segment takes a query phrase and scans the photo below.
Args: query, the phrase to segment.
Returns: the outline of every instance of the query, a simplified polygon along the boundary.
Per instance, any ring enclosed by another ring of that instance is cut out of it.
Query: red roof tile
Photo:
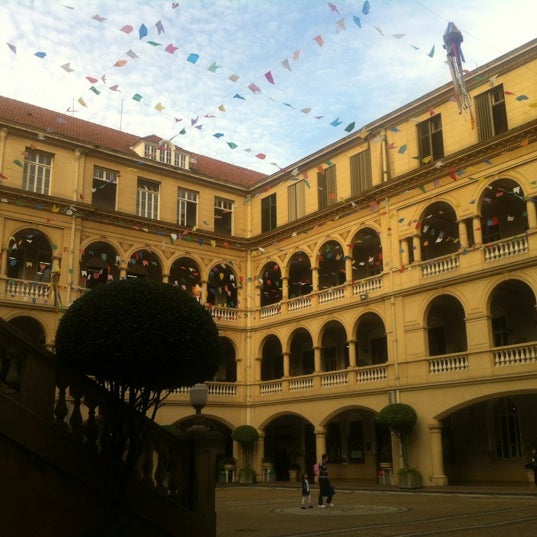
[[[159,142],[162,138],[153,135],[142,137],[106,127],[33,105],[5,97],[0,96],[0,122],[5,121],[25,128],[34,129],[39,134],[54,133],[71,140],[120,153],[131,157],[135,155],[131,147],[143,140]],[[255,184],[267,176],[259,172],[180,149],[191,157],[191,171],[204,176],[224,182],[247,187]]]

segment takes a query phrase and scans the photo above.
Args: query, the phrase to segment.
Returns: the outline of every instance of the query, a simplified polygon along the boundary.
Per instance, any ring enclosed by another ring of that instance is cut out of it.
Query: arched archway
[[[208,281],[208,293],[207,302],[217,307],[222,307],[237,308],[237,302],[238,298],[237,293],[237,283],[236,276],[231,267],[225,263],[219,263],[210,269]]]
[[[457,251],[460,245],[459,240],[457,219],[455,211],[448,203],[442,202],[437,202],[428,206],[420,218],[421,244],[421,254],[424,261],[451,254]]]
[[[499,283],[493,290],[490,297],[490,319],[494,347],[499,347],[537,341],[537,314],[535,292],[522,280],[511,279]]]
[[[174,261],[170,269],[169,284],[180,287],[182,290],[199,298],[200,302],[204,301],[203,297],[199,296],[200,291],[201,275],[199,266],[193,259],[186,257],[181,257]]]
[[[426,324],[427,328],[429,356],[434,356],[454,353],[466,351],[468,347],[464,309],[458,299],[451,295],[444,294],[434,298],[429,305],[427,313]]]
[[[528,221],[523,191],[519,184],[510,179],[499,179],[488,185],[480,200],[482,237],[485,244],[524,233],[528,228]]]
[[[311,263],[308,255],[302,251],[297,251],[291,257],[288,266],[289,288],[289,298],[294,298],[311,293],[312,289],[312,276]]]
[[[319,278],[319,289],[323,289],[337,286],[345,283],[345,266],[344,255],[342,247],[336,240],[331,240],[324,243],[319,250],[318,258],[319,260],[318,266]]]
[[[81,280],[81,286],[85,285],[86,288],[90,289],[112,280],[117,282],[120,278],[118,254],[114,247],[107,243],[102,241],[98,241],[90,244],[85,248],[80,260]]]
[[[30,281],[47,282],[51,282],[51,275],[53,255],[53,251],[52,246],[49,240],[40,230],[32,228],[27,228],[19,231],[12,237],[8,244],[7,277],[9,278],[20,279]]]
[[[290,376],[309,375],[314,372],[314,358],[313,341],[309,332],[303,328],[297,328],[291,336],[290,345]]]
[[[154,252],[146,249],[138,250],[132,254],[129,260],[127,270],[127,278],[148,278],[153,281],[158,282],[162,282],[162,268],[160,260]]]
[[[264,265],[261,272],[260,279],[262,283],[261,290],[261,306],[265,306],[276,303],[281,301],[282,297],[282,277],[281,270],[278,264],[274,262],[269,262]]]
[[[338,321],[328,321],[323,329],[321,344],[321,367],[322,371],[330,371],[347,368],[349,364],[349,357],[346,332],[342,324]]]
[[[383,265],[382,248],[379,234],[374,230],[370,228],[364,228],[357,232],[352,241],[353,245],[352,250],[353,266],[352,281],[357,280],[380,274],[383,269]]]
[[[275,379],[283,377],[283,361],[282,346],[280,341],[275,335],[269,335],[264,341],[262,347],[261,379],[262,381]]]
[[[236,363],[236,353],[235,348],[231,340],[227,337],[219,336],[220,355],[219,358],[218,369],[215,375],[215,381],[230,382],[236,382],[237,378]]]
[[[388,362],[388,353],[386,331],[383,320],[375,313],[368,312],[360,317],[356,331],[356,353],[357,367],[366,366],[384,363]]]
[[[40,322],[34,318],[29,316],[18,316],[10,319],[8,322],[40,345],[45,346],[46,344],[46,334]]]

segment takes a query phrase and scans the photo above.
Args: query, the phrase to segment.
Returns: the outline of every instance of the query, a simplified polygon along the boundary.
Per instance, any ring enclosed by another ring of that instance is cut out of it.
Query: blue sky
[[[463,50],[469,72],[536,37],[537,8],[532,0],[370,0],[364,9],[365,1],[283,0],[83,0],[0,0],[0,21],[4,43],[0,48],[0,94],[141,136],[155,134],[193,152],[270,174],[346,136],[353,125],[353,133],[368,123],[450,81],[441,39],[449,20],[454,22],[464,35]]]

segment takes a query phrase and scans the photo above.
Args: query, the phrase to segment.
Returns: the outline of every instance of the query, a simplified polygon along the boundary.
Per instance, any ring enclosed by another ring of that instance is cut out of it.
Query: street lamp
[[[206,383],[196,383],[190,390],[190,402],[192,406],[195,410],[197,415],[201,414],[201,411],[207,403],[208,395],[208,389]]]

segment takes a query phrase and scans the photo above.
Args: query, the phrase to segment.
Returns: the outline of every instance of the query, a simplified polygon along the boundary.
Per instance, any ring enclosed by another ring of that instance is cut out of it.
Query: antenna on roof
[[[123,98],[121,101],[120,118],[119,129],[121,132],[122,128],[122,124],[123,108]]]
[[[72,106],[73,107],[70,107],[65,111],[72,114],[74,118],[74,114],[79,111],[77,110],[75,110],[74,98],[73,97]]]

